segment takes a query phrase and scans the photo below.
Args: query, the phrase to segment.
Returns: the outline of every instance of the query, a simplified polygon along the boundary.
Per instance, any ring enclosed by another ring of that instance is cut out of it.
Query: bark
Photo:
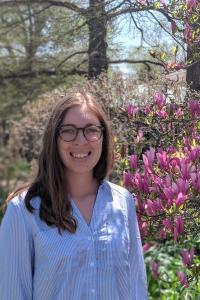
[[[107,22],[105,10],[105,5],[104,0],[90,0],[90,5],[87,22],[89,29],[89,37],[88,60],[88,77],[91,78],[97,77],[99,75],[104,71],[107,71],[108,68],[107,49],[106,37],[107,33]]]
[[[191,89],[196,91],[200,91],[200,62],[199,60],[192,63],[191,66],[188,67],[186,75],[186,80]],[[194,61],[195,56],[197,55],[199,56],[200,47],[198,46],[194,47],[188,47],[187,54],[187,59],[193,61]]]

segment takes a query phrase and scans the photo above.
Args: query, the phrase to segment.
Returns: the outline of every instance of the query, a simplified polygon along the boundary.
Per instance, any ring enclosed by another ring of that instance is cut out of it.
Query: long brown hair
[[[99,183],[106,177],[111,170],[113,165],[113,143],[111,131],[108,119],[105,113],[98,102],[92,94],[79,89],[66,95],[60,99],[53,109],[46,126],[43,137],[41,150],[39,155],[38,164],[38,169],[37,174],[32,182],[20,188],[10,195],[7,200],[11,200],[14,196],[19,195],[24,189],[28,189],[24,200],[27,209],[32,213],[34,209],[31,204],[31,199],[36,196],[39,196],[41,200],[40,211],[40,218],[45,221],[49,225],[54,225],[59,229],[59,233],[61,229],[67,230],[72,233],[76,231],[77,226],[76,222],[71,213],[71,204],[66,195],[66,185],[64,181],[64,168],[59,155],[57,142],[58,140],[58,130],[67,111],[74,106],[85,105],[95,114],[104,128],[102,150],[101,156],[93,171],[93,176],[97,179]]]

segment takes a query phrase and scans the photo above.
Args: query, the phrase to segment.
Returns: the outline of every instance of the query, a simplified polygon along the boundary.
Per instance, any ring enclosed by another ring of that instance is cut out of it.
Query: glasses
[[[60,135],[61,139],[67,142],[69,142],[74,141],[77,137],[79,130],[81,130],[82,131],[85,138],[88,141],[94,142],[99,140],[101,137],[104,129],[102,126],[92,125],[88,126],[84,128],[77,128],[76,126],[72,125],[61,125],[59,132],[59,137]]]

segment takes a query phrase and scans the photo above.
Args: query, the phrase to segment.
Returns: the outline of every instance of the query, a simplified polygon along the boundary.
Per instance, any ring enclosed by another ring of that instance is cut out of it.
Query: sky
[[[129,58],[130,53],[135,49],[140,46],[141,38],[139,31],[135,30],[132,22],[131,27],[128,20],[123,18],[117,23],[118,32],[113,39],[113,41],[116,45],[120,45],[121,51],[119,51],[119,57],[124,59]],[[146,38],[154,45],[154,43],[160,44],[161,41],[165,48],[166,46],[166,51],[173,47],[175,44],[174,40],[157,25],[155,25],[156,21],[150,18],[145,14],[142,19],[138,18],[138,22],[142,24],[143,20],[146,24],[146,28],[148,28],[148,31],[144,29]],[[134,74],[134,65],[126,64],[120,64],[118,65],[113,65],[113,68],[119,68],[122,72],[130,74]],[[164,21],[160,14],[155,14],[157,18],[159,17],[162,23]],[[170,31],[171,23],[165,23],[165,26],[168,25],[168,30]],[[151,47],[143,42],[143,46],[151,48]],[[137,53],[140,54],[140,49]],[[142,59],[142,54],[141,57]]]

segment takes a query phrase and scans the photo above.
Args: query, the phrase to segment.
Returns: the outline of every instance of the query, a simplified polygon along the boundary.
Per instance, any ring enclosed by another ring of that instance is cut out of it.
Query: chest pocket
[[[84,262],[87,256],[87,246],[82,238],[81,238],[79,233],[71,234],[67,232],[63,232],[62,235],[59,234],[57,228],[44,231],[40,232],[36,235],[34,239],[35,251],[35,272],[44,272],[45,270],[47,276],[55,276],[55,274],[63,273],[73,268],[80,268]]]

